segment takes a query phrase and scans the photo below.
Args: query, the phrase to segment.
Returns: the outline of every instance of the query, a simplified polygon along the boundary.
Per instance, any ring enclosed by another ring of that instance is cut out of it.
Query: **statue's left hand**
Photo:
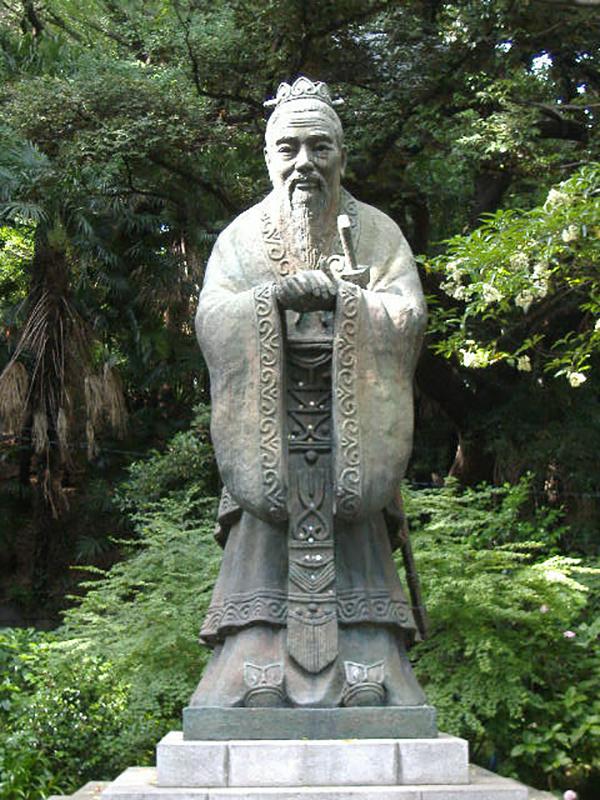
[[[282,308],[297,311],[331,310],[334,306],[337,290],[336,282],[320,270],[305,270],[283,278],[276,291],[277,298]]]

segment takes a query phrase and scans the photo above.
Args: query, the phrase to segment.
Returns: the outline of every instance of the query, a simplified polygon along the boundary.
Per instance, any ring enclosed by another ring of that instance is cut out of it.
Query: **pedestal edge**
[[[183,735],[185,740],[222,741],[226,740],[355,739],[392,739],[437,738],[436,712],[433,706],[330,708],[236,708],[186,707],[183,712]]]

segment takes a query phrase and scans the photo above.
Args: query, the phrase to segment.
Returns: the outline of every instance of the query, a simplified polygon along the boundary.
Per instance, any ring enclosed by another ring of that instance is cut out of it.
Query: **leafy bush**
[[[449,358],[455,356],[464,367],[482,370],[502,361],[522,372],[549,373],[557,377],[562,376],[576,389],[586,381],[600,346],[600,329],[596,324],[600,311],[598,296],[600,163],[593,162],[582,166],[569,178],[550,190],[544,204],[527,211],[509,208],[496,211],[468,235],[457,234],[449,240],[444,254],[432,260],[430,267],[445,277],[441,287],[452,300],[442,305],[433,304],[430,330],[440,335],[434,349]],[[558,298],[572,316],[561,325],[548,312]]]
[[[54,791],[72,789],[89,779],[111,778],[130,764],[152,764],[155,742],[168,730],[179,726],[181,710],[199,679],[208,654],[195,641],[217,573],[220,551],[212,539],[215,502],[207,496],[211,460],[203,414],[191,432],[174,436],[166,450],[132,466],[129,479],[121,486],[118,499],[132,526],[132,536],[122,544],[126,558],[106,572],[92,571],[85,596],[66,614],[63,627],[53,635],[8,631],[0,639],[0,719],[8,733],[0,749],[0,791],[6,800],[39,799]],[[598,765],[593,741],[599,726],[597,690],[600,666],[594,650],[600,623],[589,621],[597,573],[559,551],[564,532],[559,511],[532,507],[527,481],[512,487],[482,487],[463,491],[450,481],[440,490],[405,491],[406,505],[431,621],[431,637],[413,650],[417,673],[438,713],[440,729],[469,738],[474,760],[538,785],[580,786]]]
[[[121,485],[117,501],[132,522],[134,537],[121,543],[126,558],[106,572],[91,570],[94,578],[86,583],[87,593],[66,615],[62,633],[66,651],[100,654],[110,659],[116,671],[131,683],[131,702],[140,713],[179,724],[180,711],[200,677],[207,655],[197,642],[198,630],[209,601],[220,558],[220,551],[212,536],[216,509],[215,499],[207,496],[213,462],[207,434],[208,419],[205,407],[199,407],[191,431],[174,435],[163,453],[155,452],[147,459],[130,465],[129,478]]]
[[[431,703],[437,707],[441,729],[469,739],[474,760],[538,785],[571,785],[588,777],[600,764],[594,737],[600,730],[600,703],[596,694],[600,679],[600,660],[593,654],[600,621],[588,626],[583,615],[596,571],[582,566],[580,560],[556,554],[556,543],[561,533],[556,512],[540,509],[526,516],[522,513],[528,501],[527,483],[499,488],[485,486],[463,491],[451,480],[442,490],[406,491],[406,504],[431,621],[430,638],[415,648],[416,670]]]
[[[89,779],[110,779],[131,764],[152,764],[156,741],[170,729],[180,726],[181,710],[199,680],[207,655],[197,643],[198,630],[208,602],[219,562],[219,549],[212,537],[215,501],[205,497],[206,485],[204,466],[212,463],[201,409],[193,431],[175,436],[163,454],[154,452],[148,460],[132,465],[129,478],[120,489],[118,503],[127,510],[132,527],[132,538],[121,542],[126,558],[107,571],[92,570],[86,593],[66,614],[64,625],[53,636],[9,631],[0,640],[0,722],[4,718],[8,734],[0,752],[0,794],[4,800],[37,800],[53,792],[73,790]]]
[[[214,458],[207,434],[211,411],[205,406],[199,405],[194,409],[195,415],[189,430],[175,434],[162,451],[153,450],[146,459],[134,462],[128,467],[129,477],[122,484],[117,492],[116,501],[120,509],[129,516],[140,511],[146,511],[156,503],[165,498],[172,500],[181,499],[185,505],[188,490],[196,489],[200,496],[210,496],[215,493],[214,476],[215,471]]]
[[[4,800],[45,798],[50,792],[74,790],[85,781],[112,774],[120,767],[122,756],[118,746],[119,733],[133,722],[128,707],[129,687],[116,677],[110,662],[90,656],[66,660],[54,651],[57,642],[47,635],[27,642],[27,673],[21,688],[23,693],[13,700],[5,719],[6,736],[0,750],[0,793]],[[19,671],[23,657],[19,653],[8,666],[7,672]],[[5,642],[15,637],[15,632],[9,631],[2,636]]]
[[[197,642],[198,630],[209,600],[218,567],[219,549],[213,539],[214,501],[201,499],[193,486],[185,495],[176,500],[168,498],[147,511],[135,514],[136,539],[127,543],[126,559],[87,583],[88,591],[78,606],[66,613],[62,636],[66,638],[62,646],[76,658],[78,652],[102,653],[109,658],[117,673],[131,681],[131,701],[140,713],[166,719],[177,727],[181,709],[200,677],[207,655]]]

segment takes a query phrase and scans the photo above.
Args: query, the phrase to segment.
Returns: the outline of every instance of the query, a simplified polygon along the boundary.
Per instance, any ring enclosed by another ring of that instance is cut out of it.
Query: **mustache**
[[[314,188],[324,192],[327,188],[325,180],[317,173],[312,173],[307,175],[298,173],[294,173],[288,178],[287,185],[288,191],[290,196],[299,185],[303,188],[308,185],[310,188]]]

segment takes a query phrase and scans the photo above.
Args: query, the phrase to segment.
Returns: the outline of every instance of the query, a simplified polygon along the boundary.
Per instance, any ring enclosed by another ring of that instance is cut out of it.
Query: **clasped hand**
[[[328,310],[334,309],[337,292],[337,283],[320,270],[304,270],[293,275],[285,277],[277,286],[276,292],[278,301],[282,308],[301,312],[305,311]]]

